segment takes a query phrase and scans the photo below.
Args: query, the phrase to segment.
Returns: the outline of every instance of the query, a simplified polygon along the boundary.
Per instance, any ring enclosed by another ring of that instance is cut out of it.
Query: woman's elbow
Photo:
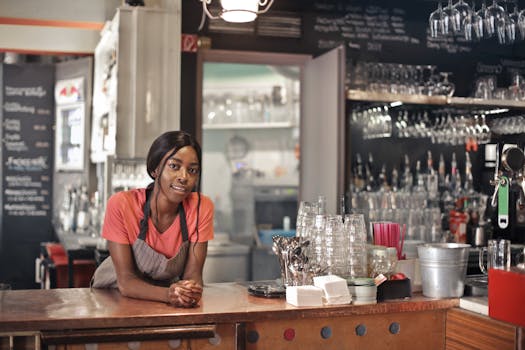
[[[117,286],[120,293],[124,296],[129,297],[133,297],[134,293],[133,292],[136,288],[133,287],[132,278],[118,278],[117,282]]]

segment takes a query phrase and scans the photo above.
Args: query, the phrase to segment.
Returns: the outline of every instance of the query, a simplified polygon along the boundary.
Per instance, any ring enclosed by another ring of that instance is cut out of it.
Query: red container
[[[510,270],[490,269],[488,277],[489,313],[489,317],[524,327],[525,327],[525,270],[514,267]]]
[[[61,244],[57,243],[46,243],[45,246],[47,255],[52,262],[54,267],[54,274],[53,283],[49,286],[52,288],[66,288],[69,286],[68,269],[68,258],[66,252]],[[84,288],[89,287],[91,278],[96,268],[95,260],[88,259],[73,260],[73,287],[78,288]]]

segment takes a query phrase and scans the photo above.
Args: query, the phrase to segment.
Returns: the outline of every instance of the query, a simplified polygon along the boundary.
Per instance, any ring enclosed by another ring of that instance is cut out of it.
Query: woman
[[[198,303],[202,295],[202,272],[207,252],[207,241],[213,238],[213,204],[209,198],[199,193],[201,166],[201,149],[197,141],[187,133],[179,131],[171,131],[163,134],[154,141],[147,155],[147,169],[149,176],[155,181],[146,188],[120,192],[112,195],[108,201],[104,221],[102,236],[107,239],[110,255],[96,270],[91,285],[96,288],[117,287],[124,296],[135,298],[162,301],[178,307],[193,307]]]

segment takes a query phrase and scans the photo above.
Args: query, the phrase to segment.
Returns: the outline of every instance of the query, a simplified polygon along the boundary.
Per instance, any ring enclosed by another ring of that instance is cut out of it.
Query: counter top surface
[[[488,310],[488,296],[467,296],[461,298],[460,301],[459,306],[464,309],[481,314],[487,316],[489,315]]]
[[[124,297],[116,290],[108,290],[81,288],[42,290],[13,290],[0,292],[0,332],[7,331],[130,327],[165,326],[241,322],[264,320],[312,317],[329,317],[421,311],[452,308],[459,306],[459,299],[430,299],[418,294],[409,299],[392,300],[372,305],[344,305],[317,307],[296,307],[287,303],[284,298],[274,299],[262,298],[249,295],[245,286],[235,283],[217,283],[205,286],[202,299],[199,306],[190,309],[176,308],[160,302],[146,301]]]

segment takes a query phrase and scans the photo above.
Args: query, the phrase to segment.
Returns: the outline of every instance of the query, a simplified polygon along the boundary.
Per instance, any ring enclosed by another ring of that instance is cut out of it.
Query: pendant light
[[[272,5],[274,0],[220,0],[222,9],[218,15],[212,15],[206,6],[211,4],[212,0],[200,0],[202,3],[204,13],[211,19],[215,19],[222,18],[225,22],[244,23],[254,21],[258,15],[267,12]]]

